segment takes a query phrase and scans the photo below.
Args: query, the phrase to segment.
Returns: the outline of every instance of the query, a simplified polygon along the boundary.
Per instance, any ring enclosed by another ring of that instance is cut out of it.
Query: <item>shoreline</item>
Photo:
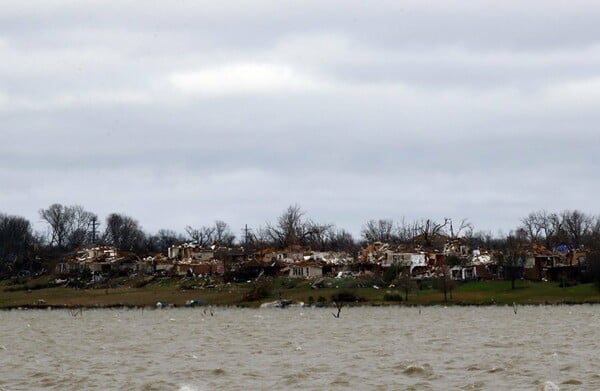
[[[10,285],[4,280],[0,285],[0,310],[29,309],[41,310],[54,309],[65,309],[69,310],[88,309],[138,308],[155,309],[159,302],[166,308],[199,307],[255,308],[267,303],[275,303],[282,300],[295,306],[335,308],[334,302],[342,302],[346,306],[387,306],[410,307],[445,306],[482,306],[573,305],[600,304],[600,291],[596,285],[591,283],[563,287],[551,282],[520,281],[514,290],[509,280],[475,281],[462,283],[448,293],[445,301],[443,291],[429,287],[425,289],[412,289],[408,292],[396,287],[380,287],[359,279],[338,280],[330,279],[325,287],[317,289],[313,288],[310,280],[275,279],[267,281],[268,287],[263,291],[256,290],[263,287],[264,281],[260,283],[252,282],[202,285],[201,280],[177,279],[172,278],[157,280],[143,286],[138,286],[138,279],[123,279],[110,286],[98,286],[81,289],[64,286],[47,286],[49,276],[44,279],[30,280],[22,284]]]
[[[115,309],[124,310],[147,310],[154,311],[188,309],[202,310],[207,308],[230,309],[240,309],[265,310],[261,306],[240,304],[236,305],[209,305],[199,306],[171,305],[160,308],[150,305],[113,304],[107,305],[42,305],[32,304],[26,305],[0,307],[0,311],[4,312],[17,311],[49,311],[72,310],[111,310]],[[342,307],[346,308],[381,307],[414,308],[447,307],[511,307],[513,304],[499,303],[494,304],[486,303],[441,302],[443,303],[414,304],[412,303],[407,304],[389,303],[362,303],[360,304],[350,303]],[[580,306],[599,306],[600,302],[596,301],[586,301],[578,302],[566,301],[564,302],[546,302],[514,303],[520,307],[534,307],[549,306],[554,307],[567,306],[571,307]],[[281,310],[302,308],[307,309],[335,309],[335,305],[320,306],[314,306],[295,304],[282,308],[276,308]],[[270,309],[276,307],[267,307]]]

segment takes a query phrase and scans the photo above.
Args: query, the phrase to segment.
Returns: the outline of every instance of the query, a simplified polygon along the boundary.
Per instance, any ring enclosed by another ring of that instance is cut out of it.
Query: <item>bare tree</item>
[[[316,224],[308,229],[313,233],[307,237],[305,243],[311,248],[315,250],[323,251],[327,249],[331,249],[331,243],[336,233],[334,225],[320,225]]]
[[[419,222],[415,224],[415,228],[418,235],[420,235],[423,241],[426,246],[432,246],[432,241],[437,235],[445,233],[444,228],[449,224],[449,219],[445,219],[444,223],[438,223],[430,219],[426,219]]]
[[[417,288],[416,282],[412,278],[409,268],[405,268],[407,269],[399,275],[397,279],[397,285],[405,294],[405,301],[408,301],[408,296],[410,292]]]
[[[504,278],[511,280],[511,289],[515,289],[515,281],[523,276],[525,263],[527,254],[526,251],[526,244],[529,240],[527,231],[521,228],[507,235],[504,253],[499,258],[499,263],[502,268],[504,274]]]
[[[343,302],[334,301],[333,303],[337,310],[337,314],[333,313],[331,314],[336,318],[340,318],[341,310],[343,307]]]
[[[14,274],[26,266],[27,262],[31,268],[31,260],[34,241],[30,222],[23,217],[0,214],[0,276]]]
[[[549,249],[561,244],[568,244],[577,247],[584,243],[588,237],[592,234],[594,227],[594,218],[578,210],[565,210],[559,214],[555,213],[549,213],[543,210],[530,213],[530,214],[521,220],[521,225],[519,228],[526,232],[528,241],[532,243],[538,243],[543,242]]]
[[[445,224],[450,224],[450,235],[451,239],[456,239],[462,235],[467,236],[471,236],[473,233],[473,225],[466,219],[462,218],[457,230],[455,230],[453,224],[452,219],[446,217]]]
[[[325,236],[332,225],[328,224],[318,224],[310,220],[305,218],[305,212],[301,209],[299,205],[290,205],[278,218],[276,224],[267,223],[263,231],[267,239],[275,245],[282,248],[297,245],[308,245],[312,241],[318,243]]]
[[[275,243],[281,247],[285,247],[300,244],[304,236],[304,213],[299,205],[291,205],[279,216],[275,225],[267,223],[265,230],[266,235]]]
[[[368,242],[393,242],[397,240],[397,237],[395,233],[396,230],[395,225],[393,220],[389,219],[381,219],[377,220],[369,220],[363,227],[361,233],[362,237]]]
[[[432,241],[437,235],[446,233],[444,228],[449,227],[450,233],[450,237],[454,239],[462,235],[469,236],[473,235],[473,225],[466,219],[462,219],[457,229],[455,229],[451,218],[446,218],[443,223],[438,223],[434,220],[428,219],[408,223],[404,218],[396,225],[393,220],[389,219],[369,220],[363,227],[361,232],[362,238],[368,242],[380,241],[378,242],[400,242],[405,243],[410,242],[415,236],[420,236],[426,246],[432,246]]]
[[[588,261],[590,268],[591,277],[597,290],[600,292],[600,253],[596,248],[588,254]]]
[[[408,243],[416,236],[417,232],[417,224],[413,222],[407,222],[404,216],[401,221],[397,224],[396,231],[396,235],[399,242],[404,243]]]
[[[539,242],[543,238],[544,232],[545,221],[545,216],[538,212],[532,212],[526,217],[521,220],[522,225],[521,226],[527,233],[530,242],[535,243]]]
[[[555,213],[549,213],[543,209],[539,211],[533,212],[521,220],[521,225],[519,228],[524,230],[527,234],[528,240],[532,243],[544,243],[547,248],[552,248],[568,240],[565,228],[565,221],[563,215],[559,215]]]
[[[562,220],[557,213],[552,213],[548,214],[545,210],[540,212],[540,221],[542,225],[542,230],[546,243],[546,247],[551,248],[555,246],[560,244],[565,238]]]
[[[592,249],[597,249],[600,245],[600,216],[597,216],[593,218],[593,222],[590,229],[590,232],[586,245],[587,246]]]
[[[112,213],[106,218],[106,228],[104,238],[105,241],[121,250],[128,251],[138,251],[144,248],[145,235],[137,221],[130,217],[122,214]]]
[[[235,241],[235,236],[226,222],[218,220],[211,226],[203,226],[199,228],[194,228],[190,226],[186,226],[186,231],[191,240],[192,240],[201,246],[205,246],[217,243],[221,245],[231,247]]]
[[[213,239],[214,231],[214,227],[208,227],[204,226],[199,228],[194,228],[190,226],[186,226],[186,231],[191,240],[195,242],[199,245],[204,246],[211,244]]]
[[[263,250],[271,246],[271,240],[264,227],[259,227],[256,229],[248,232],[246,236],[245,242],[245,246],[249,249],[254,251],[258,251]]]
[[[336,239],[338,233],[333,224],[319,224],[308,220],[310,221],[305,222],[305,231],[303,235],[304,239],[302,243],[315,250],[324,251],[333,249],[332,244]]]
[[[94,213],[87,211],[82,207],[78,205],[71,206],[72,222],[70,226],[70,234],[68,238],[69,242],[69,247],[76,248],[85,244],[91,243],[90,228],[94,220],[97,220],[97,217]]]
[[[446,265],[441,267],[435,280],[436,286],[439,291],[443,292],[444,296],[444,301],[447,302],[448,300],[448,296],[454,289],[456,285],[455,281],[452,278],[451,269]]]
[[[63,206],[59,204],[53,204],[47,209],[43,209],[39,211],[40,217],[46,221],[50,225],[51,233],[50,243],[62,248],[65,241],[66,236],[67,224],[66,222],[67,218],[65,215]]]
[[[474,248],[483,247],[490,249],[497,248],[497,242],[500,238],[495,238],[489,230],[487,231],[479,231],[472,234],[469,238],[469,242],[470,246]]]
[[[568,238],[571,245],[578,247],[582,244],[584,238],[589,234],[592,227],[592,223],[593,219],[589,216],[582,212],[577,210],[569,211],[567,210],[562,213],[562,222]]]
[[[168,248],[172,246],[180,243],[185,242],[185,237],[182,235],[174,231],[165,229],[160,229],[156,235],[152,235],[148,236],[145,247],[147,251],[155,251],[166,252]]]
[[[332,234],[329,240],[329,248],[327,248],[331,250],[344,251],[354,254],[358,249],[357,243],[355,241],[351,233],[342,229],[332,229]]]
[[[224,246],[231,247],[234,243],[235,239],[235,235],[231,231],[230,226],[225,222],[220,220],[216,220],[214,224],[214,241]]]
[[[50,241],[51,245],[55,245],[59,248],[65,250],[69,250],[85,244],[89,241],[89,227],[93,220],[97,219],[97,216],[78,205],[68,206],[64,206],[60,204],[54,204],[47,208],[39,211],[41,218],[47,222],[50,227]]]

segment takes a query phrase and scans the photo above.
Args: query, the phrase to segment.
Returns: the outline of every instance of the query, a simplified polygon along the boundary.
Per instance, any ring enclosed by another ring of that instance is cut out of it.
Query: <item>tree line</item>
[[[535,211],[524,217],[515,229],[504,235],[474,230],[473,226],[467,219],[453,220],[447,217],[442,220],[422,219],[413,221],[386,219],[373,219],[364,223],[359,238],[355,238],[350,232],[331,223],[324,223],[312,220],[299,205],[291,205],[280,214],[275,221],[268,221],[261,227],[247,230],[238,239],[226,222],[219,220],[207,225],[187,225],[183,233],[163,228],[153,234],[146,232],[135,218],[119,213],[111,213],[102,221],[92,212],[79,205],[64,205],[56,203],[38,211],[46,227],[45,231],[35,231],[30,221],[23,217],[0,213],[0,277],[42,270],[47,261],[58,259],[84,246],[97,245],[110,245],[122,250],[142,255],[165,251],[172,245],[192,240],[202,246],[217,244],[229,247],[241,245],[251,251],[272,248],[282,249],[292,246],[299,246],[319,251],[344,251],[354,254],[366,243],[379,241],[395,244],[415,244],[415,238],[419,238],[419,245],[434,246],[438,238],[461,238],[472,246],[509,252],[518,247],[530,244],[540,244],[552,249],[562,245],[571,248],[583,247],[594,251],[600,249],[600,217],[575,210],[567,210],[560,212]]]

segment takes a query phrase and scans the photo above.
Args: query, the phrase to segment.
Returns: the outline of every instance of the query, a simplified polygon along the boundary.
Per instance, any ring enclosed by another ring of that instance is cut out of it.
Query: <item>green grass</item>
[[[312,280],[276,279],[272,281],[269,295],[258,301],[244,302],[243,298],[253,287],[253,283],[217,284],[212,287],[190,289],[196,282],[182,279],[158,278],[145,285],[139,283],[144,277],[116,279],[110,283],[118,283],[118,287],[91,289],[78,289],[63,287],[55,287],[31,290],[27,287],[39,287],[50,281],[48,277],[30,280],[20,285],[9,285],[0,282],[0,308],[10,308],[32,306],[100,307],[109,306],[153,306],[159,301],[180,306],[184,305],[187,300],[201,299],[212,305],[239,306],[258,306],[262,303],[277,300],[281,298],[300,302],[309,303],[311,296],[315,304],[321,296],[330,304],[332,296],[342,291],[349,291],[364,300],[356,305],[425,305],[448,304],[473,305],[531,304],[553,304],[600,303],[600,293],[594,284],[581,284],[565,288],[560,288],[557,282],[536,282],[520,280],[516,282],[516,289],[512,290],[510,281],[491,281],[471,282],[459,284],[449,296],[448,302],[444,302],[443,293],[434,289],[414,290],[409,292],[408,301],[385,301],[383,296],[391,297],[400,293],[404,299],[404,292],[397,288],[387,288],[375,289],[370,280],[348,279],[326,279],[327,287],[322,289],[311,289]],[[7,291],[3,289],[16,287],[21,290]]]
[[[496,303],[501,304],[511,304],[514,302],[522,304],[529,304],[584,303],[591,302],[596,303],[600,302],[600,294],[594,284],[580,284],[569,287],[561,288],[557,282],[537,282],[520,280],[515,283],[515,290],[511,289],[511,285],[510,281],[492,281],[472,282],[463,284],[458,287],[453,294],[455,300],[462,300],[468,302],[479,301]]]

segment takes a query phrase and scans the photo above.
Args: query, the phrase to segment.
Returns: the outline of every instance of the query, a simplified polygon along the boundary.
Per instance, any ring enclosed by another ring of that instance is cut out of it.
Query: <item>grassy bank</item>
[[[600,303],[600,294],[594,284],[583,284],[562,288],[555,282],[518,281],[514,290],[509,281],[492,281],[470,282],[458,285],[448,296],[448,302],[444,301],[443,293],[428,286],[410,291],[405,301],[403,291],[393,288],[376,288],[368,282],[356,279],[340,280],[327,280],[324,288],[312,290],[310,281],[302,280],[278,279],[262,283],[260,291],[256,283],[214,284],[194,280],[162,278],[147,282],[140,278],[114,280],[108,285],[84,289],[73,288],[62,285],[55,286],[49,276],[15,284],[5,280],[0,283],[0,308],[35,307],[99,307],[122,306],[154,306],[158,301],[182,307],[188,300],[202,300],[211,305],[256,307],[262,303],[282,299],[299,302],[329,305],[335,295],[347,295],[354,304],[371,305],[401,304],[406,305],[500,305],[516,303],[521,304],[561,304]],[[253,296],[258,296],[258,300],[249,300]]]

